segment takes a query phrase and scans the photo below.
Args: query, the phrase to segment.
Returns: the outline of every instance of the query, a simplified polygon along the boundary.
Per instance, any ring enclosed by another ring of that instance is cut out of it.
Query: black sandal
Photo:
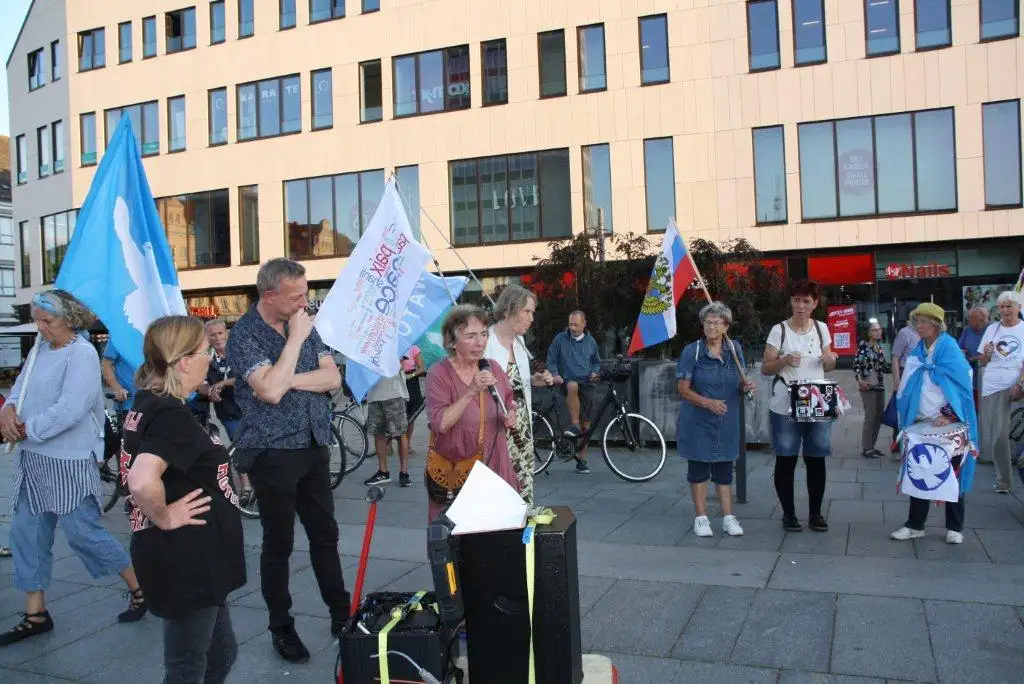
[[[7,558],[12,557],[12,551],[10,547],[0,546],[0,558]]]
[[[138,622],[148,611],[148,609],[141,587],[135,590],[124,592],[123,597],[129,601],[128,609],[118,615],[118,621],[123,623],[130,622]]]
[[[4,646],[16,643],[34,636],[52,631],[54,627],[54,623],[48,612],[47,610],[37,613],[20,613],[23,617],[22,621],[6,632],[0,634],[0,646]],[[41,618],[45,618],[39,622],[31,618]]]

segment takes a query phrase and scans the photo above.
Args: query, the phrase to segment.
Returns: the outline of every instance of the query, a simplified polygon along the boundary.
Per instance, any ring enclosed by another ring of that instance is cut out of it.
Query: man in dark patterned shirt
[[[249,473],[257,496],[263,530],[260,570],[262,594],[268,606],[273,645],[281,657],[292,662],[308,661],[309,653],[296,632],[290,610],[292,602],[289,590],[289,558],[292,551],[296,513],[307,533],[311,563],[323,598],[331,613],[331,633],[338,636],[349,613],[350,597],[344,585],[338,547],[339,533],[329,481],[330,404],[327,392],[340,388],[340,374],[329,350],[313,327],[313,321],[307,313],[307,282],[303,265],[279,257],[262,265],[257,278],[259,301],[234,327],[228,343],[228,362],[236,371],[236,399],[243,413],[235,446],[256,454]]]

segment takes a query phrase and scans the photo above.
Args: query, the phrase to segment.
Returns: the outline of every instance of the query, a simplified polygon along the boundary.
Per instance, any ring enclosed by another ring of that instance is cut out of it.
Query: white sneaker
[[[916,530],[906,527],[902,527],[890,534],[891,538],[895,540],[907,540],[911,539],[922,538],[926,536],[924,530]]]
[[[696,535],[699,537],[713,537],[713,531],[708,516],[699,516],[695,518],[693,527]]]
[[[962,533],[950,530],[947,530],[946,535],[946,542],[949,544],[962,544],[964,538]]]
[[[723,527],[723,531],[730,536],[743,536],[744,531],[737,519],[734,515],[724,516],[722,525]]]

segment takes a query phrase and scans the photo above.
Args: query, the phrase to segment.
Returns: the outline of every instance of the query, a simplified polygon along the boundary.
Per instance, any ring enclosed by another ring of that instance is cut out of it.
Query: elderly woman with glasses
[[[979,362],[985,369],[981,381],[981,398],[979,404],[980,419],[982,435],[979,447],[983,455],[994,462],[996,474],[996,493],[1009,495],[1012,482],[1009,432],[1011,403],[1020,399],[1024,385],[1024,321],[1020,320],[1021,305],[1018,293],[1010,290],[1000,294],[997,300],[1000,316],[1000,323],[989,326],[985,331],[976,351],[980,355]]]
[[[7,442],[18,444],[13,460],[11,544],[14,558],[14,587],[26,593],[26,610],[22,621],[0,636],[0,647],[53,630],[54,622],[46,608],[45,593],[52,581],[54,527],[59,522],[71,547],[94,578],[118,573],[128,586],[128,609],[119,615],[119,622],[137,622],[148,610],[126,550],[101,524],[98,462],[104,457],[104,411],[99,358],[85,331],[94,320],[92,313],[70,294],[60,289],[34,295],[30,309],[40,335],[0,414],[0,430]]]
[[[704,333],[703,337],[685,347],[680,355],[676,372],[679,393],[682,399],[678,416],[677,435],[686,437],[677,441],[679,452],[688,462],[687,480],[690,484],[696,515],[693,525],[696,536],[711,537],[713,533],[707,512],[707,483],[709,479],[715,484],[723,518],[723,531],[730,536],[743,536],[743,529],[732,512],[732,490],[734,463],[739,451],[739,441],[744,433],[744,427],[740,424],[739,403],[744,400],[741,390],[752,391],[755,385],[744,378],[742,370],[744,363],[742,349],[725,335],[732,321],[732,311],[722,303],[714,302],[703,307],[699,314]]]

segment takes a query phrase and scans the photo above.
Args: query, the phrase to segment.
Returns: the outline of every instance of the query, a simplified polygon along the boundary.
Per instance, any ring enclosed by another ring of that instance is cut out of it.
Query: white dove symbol
[[[935,489],[948,478],[948,471],[945,477],[940,479],[939,475],[947,471],[950,466],[945,450],[939,446],[931,444],[920,444],[912,452],[913,458],[908,458],[908,474],[912,479],[922,482],[927,489]],[[930,461],[926,456],[931,455]]]

